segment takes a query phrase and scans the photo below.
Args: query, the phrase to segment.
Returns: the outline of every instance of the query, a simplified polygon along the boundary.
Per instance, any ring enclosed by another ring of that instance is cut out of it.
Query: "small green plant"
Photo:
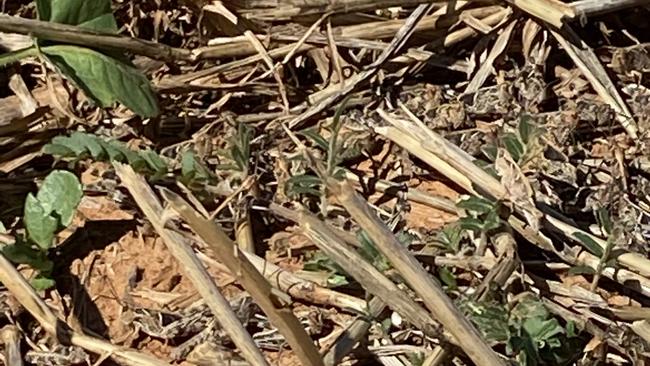
[[[349,276],[340,266],[321,251],[316,251],[311,256],[303,265],[303,269],[307,271],[312,271],[316,272],[321,271],[325,272],[329,274],[327,281],[330,287],[337,287],[344,286],[349,284],[348,278]]]
[[[185,151],[181,157],[181,176],[179,177],[179,181],[192,190],[197,191],[214,180],[214,176],[205,166],[201,164],[192,151]]]
[[[166,160],[151,149],[139,150],[130,149],[126,144],[119,141],[106,139],[91,134],[80,132],[74,132],[69,136],[57,136],[48,144],[44,146],[42,151],[59,159],[69,160],[73,164],[88,157],[96,161],[115,161],[127,163],[136,171],[147,176],[152,180],[159,180],[168,175],[170,169]],[[192,190],[198,191],[214,178],[210,171],[197,160],[195,154],[189,150],[181,154],[181,174],[177,179]]]
[[[331,134],[329,141],[320,135],[315,129],[311,128],[300,131],[299,134],[307,138],[313,142],[316,147],[325,152],[327,157],[325,169],[322,173],[328,177],[341,178],[345,176],[345,170],[338,166],[347,156],[344,146],[344,141],[339,141],[339,137],[342,126],[342,121],[341,116],[350,97],[347,97],[336,110],[330,130]],[[308,194],[323,198],[324,192],[323,177],[316,176],[311,174],[300,174],[292,176],[288,179],[285,188],[285,194],[292,196],[303,194]]]
[[[540,137],[544,134],[544,129],[536,125],[533,121],[532,117],[527,115],[522,115],[519,119],[516,131],[503,133],[497,142],[506,149],[516,163],[521,167],[525,165],[541,152],[541,148]],[[481,149],[483,153],[490,161],[494,162],[497,157],[497,145],[489,144]]]
[[[480,233],[487,233],[487,232],[498,228],[502,225],[502,221],[499,215],[499,207],[498,202],[492,202],[486,199],[476,196],[472,196],[457,203],[457,207],[464,209],[468,214],[468,215],[459,219],[458,223],[463,230],[469,230]]]
[[[218,166],[219,169],[240,171],[244,177],[248,174],[248,170],[250,157],[250,144],[253,137],[253,129],[245,124],[240,122],[237,126],[236,134],[230,139],[229,145],[227,150],[223,151],[221,155],[225,156],[233,162],[230,164],[225,164]]]
[[[614,226],[610,218],[609,211],[605,208],[599,208],[596,213],[596,218],[603,233],[607,238],[604,247],[599,244],[590,236],[581,232],[574,232],[573,237],[577,239],[583,247],[599,258],[599,262],[595,271],[592,267],[586,266],[574,266],[569,270],[569,274],[573,275],[578,274],[586,274],[593,275],[593,279],[590,287],[593,292],[597,287],[603,270],[608,267],[616,268],[616,255],[612,254],[617,234],[614,234]]]
[[[526,366],[547,365],[567,365],[571,363],[576,354],[575,349],[579,349],[583,341],[576,332],[575,325],[570,322],[563,326],[546,308],[540,301],[528,295],[510,309],[498,303],[492,302],[479,303],[470,301],[462,302],[461,307],[482,333],[486,339],[494,345],[505,345],[507,355],[513,357],[518,364]]]
[[[463,230],[458,222],[455,222],[444,226],[441,231],[437,234],[436,242],[440,243],[444,247],[446,251],[453,253],[457,253],[460,248],[460,244],[463,237]]]
[[[100,107],[104,108],[112,106],[115,102],[119,102],[143,117],[153,117],[159,114],[159,109],[157,99],[146,76],[139,72],[122,53],[115,50],[100,50],[74,45],[65,44],[39,39],[32,47],[0,55],[0,67],[27,57],[38,56],[45,60],[63,75],[69,79]],[[117,33],[118,29],[116,21],[112,13],[110,0],[36,0],[36,8],[40,20],[77,26],[99,32]]]
[[[111,140],[106,140],[91,134],[80,132],[74,132],[69,136],[58,136],[53,138],[51,142],[43,147],[43,152],[61,158],[70,159],[74,162],[87,158],[100,161],[115,161],[127,163],[137,171],[144,174],[151,175],[155,179],[163,177],[168,171],[167,163],[155,152],[149,149],[141,151],[129,149],[123,142]]]
[[[70,172],[61,170],[53,170],[44,180],[36,196],[30,193],[25,200],[23,221],[27,232],[26,239],[18,238],[16,243],[2,249],[3,254],[13,262],[19,264],[26,264],[38,271],[38,275],[31,281],[34,287],[40,290],[49,288],[54,285],[54,281],[51,277],[51,272],[54,264],[48,258],[48,252],[54,244],[55,235],[64,228],[70,225],[83,194],[81,184],[75,175]]]

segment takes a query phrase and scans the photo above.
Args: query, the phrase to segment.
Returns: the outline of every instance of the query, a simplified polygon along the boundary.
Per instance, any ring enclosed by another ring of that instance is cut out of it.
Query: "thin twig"
[[[86,28],[75,26],[29,19],[0,14],[0,32],[24,34],[43,39],[90,47],[105,48],[126,51],[156,59],[171,61],[176,61],[180,60],[191,61],[192,57],[191,50],[176,48],[154,42],[106,32],[93,31]]]

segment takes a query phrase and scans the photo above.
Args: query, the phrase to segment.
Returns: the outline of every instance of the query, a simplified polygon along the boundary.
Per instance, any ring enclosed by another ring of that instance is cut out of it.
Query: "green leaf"
[[[89,29],[94,30],[115,33],[118,31],[118,27],[115,18],[111,12],[103,14],[87,21],[78,24],[78,26]]]
[[[77,206],[81,200],[83,193],[81,184],[75,175],[67,171],[55,170],[46,177],[37,195],[38,200],[46,215],[48,215],[53,212],[57,213],[63,226],[68,226],[72,221]]]
[[[43,21],[51,21],[52,7],[51,2],[52,4],[52,0],[36,0],[36,6],[39,19]]]
[[[189,181],[194,178],[197,172],[195,165],[196,161],[194,152],[190,151],[184,151],[181,156],[181,174],[183,178]]]
[[[564,329],[560,325],[557,319],[553,318],[545,320],[538,317],[524,319],[523,325],[523,329],[530,335],[532,339],[536,341],[539,348],[542,348],[551,341],[552,338],[560,334],[564,334]]]
[[[31,284],[34,289],[38,291],[43,291],[51,288],[55,286],[55,281],[51,278],[45,277],[40,275],[31,280]]]
[[[238,146],[233,146],[231,149],[231,155],[237,166],[240,171],[244,171],[248,165],[248,159],[240,149]]]
[[[451,289],[456,289],[457,287],[457,282],[455,277],[453,273],[447,268],[443,266],[438,268],[438,273],[441,280],[441,281]]]
[[[589,266],[579,265],[580,266],[575,266],[570,268],[567,273],[571,276],[580,275],[582,274],[593,275],[595,274],[595,270]]]
[[[1,249],[2,254],[15,264],[26,264],[40,271],[51,271],[53,267],[53,262],[47,258],[45,252],[30,247],[27,243],[22,242],[18,242],[15,244],[6,246]]]
[[[70,136],[57,136],[53,138],[51,144],[63,147],[73,152],[74,156],[81,157],[89,150],[87,146],[88,141],[82,136],[86,134],[80,133],[74,133]],[[77,136],[74,138],[71,136]],[[48,145],[44,146],[47,147]]]
[[[104,54],[87,48],[69,45],[46,46],[41,49],[51,62],[65,75],[74,81],[77,86],[82,89],[87,96],[92,99],[101,107],[110,107],[116,102],[120,102],[139,115],[146,117],[153,117],[159,114],[157,99],[147,78],[135,68],[131,66]]]
[[[376,247],[375,243],[372,240],[367,233],[363,230],[359,230],[356,234],[357,239],[361,243],[361,247],[358,250],[362,257],[372,264],[377,269],[382,272],[387,270],[391,267],[389,262]],[[402,241],[399,242],[403,243]]]
[[[453,223],[444,227],[441,231],[438,236],[438,240],[445,245],[445,247],[454,252],[454,253],[458,252],[462,236],[462,232],[461,227],[457,223]]]
[[[305,129],[297,133],[304,136],[312,140],[316,145],[322,149],[322,150],[327,151],[329,142],[323,137],[319,134],[315,128],[308,128],[310,129]]]
[[[549,312],[543,304],[543,303],[536,299],[528,297],[521,301],[513,308],[512,312],[512,316],[519,319],[524,319],[533,317],[537,317],[545,319],[549,316]]]
[[[571,321],[568,321],[565,329],[568,337],[574,337],[578,336],[578,333],[576,328],[576,324],[574,321],[570,320]]]
[[[471,320],[483,334],[488,341],[502,343],[507,341],[510,337],[511,332],[508,323],[508,312],[502,305],[490,303],[483,303],[467,302],[464,308],[468,316]]]
[[[497,146],[492,144],[489,144],[482,147],[481,146],[481,150],[486,157],[491,161],[494,162],[496,159],[498,151]]]
[[[533,122],[533,118],[529,115],[522,115],[519,120],[518,131],[520,137],[522,142],[526,145],[528,144],[535,133],[536,127]]]
[[[592,238],[584,233],[580,232],[574,232],[573,235],[588,251],[600,258],[602,257],[604,252],[602,247]]]
[[[105,150],[108,156],[109,161],[116,161],[123,162],[126,157],[123,151],[126,149],[123,145],[116,141],[105,141],[101,139],[98,139],[100,144]]]
[[[42,151],[43,153],[55,156],[63,157],[76,156],[76,155],[73,150],[63,145],[58,144],[54,143],[50,143],[43,146]]]
[[[349,283],[345,276],[337,274],[332,274],[327,278],[328,287],[338,287],[348,285]]]
[[[142,156],[147,163],[151,170],[158,173],[163,173],[167,171],[167,165],[165,161],[154,151],[149,148],[141,153]]]
[[[472,196],[468,198],[457,203],[457,207],[470,211],[479,215],[488,213],[495,210],[495,204],[492,202],[483,198],[476,196]]]
[[[458,222],[462,230],[471,230],[477,232],[479,232],[483,230],[483,222],[480,220],[475,218],[469,217],[464,217],[460,219],[459,218]]]
[[[36,0],[37,9],[40,20],[72,25],[81,25],[95,22],[97,18],[104,18],[109,14],[112,18],[111,4],[111,0]],[[106,27],[106,19],[95,23],[95,26],[104,25],[104,27],[88,27],[89,29],[98,30],[109,30],[118,31],[113,17],[113,27]]]
[[[99,140],[96,136],[85,133],[79,132],[73,132],[68,139],[68,144],[71,146],[76,146],[80,149],[84,149],[88,151],[93,158],[93,159],[97,159],[101,158],[104,153],[104,149],[99,142]]]
[[[317,189],[321,183],[321,178],[311,175],[296,175],[287,179],[285,187],[285,194],[310,194],[318,196],[322,193]]]
[[[380,322],[382,330],[387,333],[390,329],[392,325],[392,322],[390,317],[388,317]]]
[[[512,133],[503,134],[502,141],[506,149],[510,154],[515,162],[519,162],[525,151],[524,147],[517,136]]]
[[[499,228],[501,224],[501,220],[496,210],[492,211],[491,211],[485,216],[483,225],[483,229],[484,231],[488,231],[493,230]]]
[[[58,221],[53,217],[42,207],[40,202],[30,193],[29,193],[26,199],[24,210],[24,219],[25,225],[29,238],[37,244],[41,249],[48,249],[51,247],[55,232],[58,226]]]
[[[607,209],[603,207],[603,208],[598,209],[597,214],[598,220],[603,230],[606,235],[610,235],[612,232],[613,226],[609,213]]]

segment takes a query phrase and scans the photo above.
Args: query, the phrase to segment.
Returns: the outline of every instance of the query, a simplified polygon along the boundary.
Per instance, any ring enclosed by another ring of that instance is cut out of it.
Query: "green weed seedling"
[[[575,361],[575,349],[580,349],[584,342],[577,332],[575,324],[570,322],[563,326],[546,308],[542,302],[532,296],[528,296],[519,301],[511,308],[495,302],[480,302],[464,301],[461,307],[487,340],[494,345],[500,345],[505,346],[507,355],[513,358],[519,365],[526,366],[549,365],[568,365]]]
[[[3,247],[2,252],[8,259],[17,264],[27,264],[39,273],[32,281],[32,285],[38,290],[42,290],[50,288],[54,285],[54,281],[51,277],[51,272],[53,268],[53,263],[48,257],[48,251],[53,247],[56,234],[70,225],[83,195],[81,183],[73,173],[61,170],[53,170],[44,180],[36,195],[29,193],[25,201],[23,221],[26,229],[26,238],[18,238],[15,244]]]

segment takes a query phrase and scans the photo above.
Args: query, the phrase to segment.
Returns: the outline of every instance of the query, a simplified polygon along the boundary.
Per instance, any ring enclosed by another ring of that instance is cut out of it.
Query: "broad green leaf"
[[[181,157],[181,172],[182,178],[185,183],[189,183],[193,181],[197,181],[197,182],[209,180],[212,176],[209,170],[198,161],[195,156],[194,152],[190,151],[184,151]]]
[[[96,136],[80,132],[73,132],[68,139],[70,144],[83,148],[88,151],[93,159],[97,159],[101,157],[104,152],[104,149],[98,141],[99,140]]]
[[[151,87],[149,80],[141,73],[133,67],[99,52],[87,48],[69,45],[46,46],[41,49],[51,62],[65,75],[74,81],[77,86],[83,90],[88,97],[92,99],[101,107],[110,107],[116,102],[120,102],[139,115],[146,117],[153,117],[159,114],[157,99]]]
[[[52,0],[36,0],[36,6],[39,19],[43,21],[50,21],[52,12],[51,5]]]
[[[26,199],[24,210],[24,219],[25,225],[29,238],[41,248],[44,249],[49,249],[51,246],[54,238],[54,234],[58,226],[58,221],[53,217],[49,215],[41,205],[41,204],[30,192]]]
[[[111,0],[36,0],[39,17],[41,20],[72,25],[92,24],[95,19],[105,17],[108,13],[112,18],[111,4]],[[118,30],[113,17],[113,28],[98,28],[88,27],[89,29],[100,30]],[[100,25],[104,26],[107,24],[105,20],[94,24],[96,26]]]
[[[191,151],[184,151],[181,156],[181,176],[189,181],[189,180],[193,179],[197,172],[195,165],[195,154]]]
[[[557,319],[553,318],[544,320],[544,319],[537,317],[524,319],[523,328],[537,343],[537,347],[542,348],[546,344],[554,337],[565,332],[564,330],[560,325]]]
[[[392,321],[390,317],[388,317],[380,322],[382,330],[387,333],[390,329],[392,325]]]
[[[56,170],[48,175],[45,179],[37,194],[37,198],[44,211],[48,215],[53,212],[57,213],[63,226],[68,226],[72,222],[77,206],[81,200],[83,193],[81,184],[75,175],[68,171]]]
[[[372,263],[375,268],[382,272],[390,269],[390,264],[389,262],[376,247],[375,243],[372,240],[364,230],[358,230],[356,236],[358,240],[361,244],[361,246],[358,250],[362,257],[366,259],[368,262]],[[400,240],[401,243],[404,244],[404,242]]]
[[[112,13],[108,12],[110,13],[103,14],[97,17],[87,21],[77,24],[81,27],[93,30],[109,32],[113,33],[117,33],[118,29],[116,21]]]
[[[79,157],[81,156],[88,150],[85,142],[79,141],[79,139],[73,139],[68,136],[57,136],[52,139],[51,144],[56,145],[67,148],[74,153],[74,156]]]
[[[576,327],[576,323],[572,320],[571,320],[567,322],[567,324],[565,330],[568,337],[574,337],[578,336],[578,333]]]
[[[148,165],[145,159],[137,152],[129,149],[125,146],[121,144],[112,145],[119,149],[126,158],[128,163],[133,169],[137,171],[141,171],[147,169]]]
[[[26,244],[22,243],[17,243],[12,245],[7,245],[1,248],[0,250],[4,256],[14,263],[19,264],[30,264],[35,257],[41,252],[30,247]]]
[[[507,349],[508,353],[517,353],[517,363],[522,366],[538,366],[540,361],[537,348],[534,342],[531,337],[527,335],[521,336],[514,336],[508,341],[508,345]]]
[[[574,232],[573,235],[587,250],[598,257],[602,257],[604,252],[602,247],[591,237],[581,232]]]
[[[0,223],[0,233],[5,233],[7,232],[6,228],[2,222],[1,220]]]
[[[244,171],[246,168],[248,164],[248,159],[238,146],[234,145],[231,149],[231,156],[240,171]]]
[[[477,214],[479,215],[488,213],[495,210],[495,204],[483,198],[476,196],[472,196],[468,198],[457,203],[458,207]]]

